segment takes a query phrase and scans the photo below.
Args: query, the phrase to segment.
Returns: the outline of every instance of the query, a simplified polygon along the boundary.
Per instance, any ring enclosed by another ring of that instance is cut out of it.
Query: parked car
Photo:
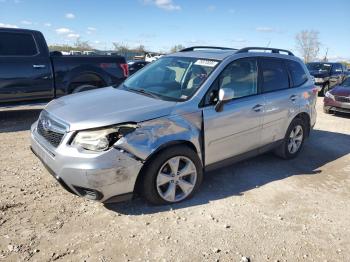
[[[162,57],[164,55],[160,55],[148,53],[145,55],[145,61],[149,62],[153,62]]]
[[[343,83],[335,87],[330,91],[327,92],[324,98],[324,112],[326,113],[337,112],[350,113],[350,77],[347,77]]]
[[[82,55],[84,53],[81,51],[71,50],[69,53],[69,55],[78,56]]]
[[[158,55],[153,53],[149,53],[147,52],[143,55],[139,56],[136,56],[135,55],[134,60],[144,60],[149,63],[156,61],[158,59],[164,55]]]
[[[321,95],[325,95],[327,92],[329,90],[335,86],[343,82],[348,73],[347,68],[346,66],[340,63],[317,62],[313,62],[311,63],[307,63],[306,65],[312,76],[314,76],[315,80],[315,84],[319,86],[321,90],[320,93]]]
[[[91,55],[89,56],[93,55],[97,55],[98,54],[94,51],[83,51],[83,54],[86,55]]]
[[[50,102],[42,112],[37,122],[31,126],[31,148],[58,181],[68,190],[77,195],[106,203],[130,199],[135,192],[141,193],[149,202],[156,204],[175,203],[191,197],[199,187],[202,180],[203,172],[272,150],[285,159],[296,158],[316,121],[316,112],[315,108],[317,89],[303,62],[288,51],[276,49],[254,48],[235,49],[212,47],[191,47],[170,55],[164,56],[133,75],[117,88],[111,87],[64,97]],[[258,49],[267,50],[272,52],[253,52]]]
[[[68,94],[118,84],[124,81],[128,75],[128,67],[124,57],[116,56],[64,56],[59,52],[50,53],[43,35],[37,31],[17,29],[6,29],[4,28],[0,30],[0,105],[17,104],[21,102],[30,103],[41,101],[47,101]]]
[[[128,61],[129,75],[131,75],[135,73],[136,72],[141,69],[148,64],[150,63],[143,60],[130,60],[132,61]]]

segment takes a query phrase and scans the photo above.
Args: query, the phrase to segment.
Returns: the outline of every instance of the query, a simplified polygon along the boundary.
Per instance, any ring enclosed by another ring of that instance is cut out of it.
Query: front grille
[[[47,130],[44,129],[43,125],[41,120],[39,120],[37,128],[38,133],[48,142],[53,146],[56,147],[59,145],[64,135],[65,134],[58,133],[53,131]]]
[[[335,96],[335,100],[339,102],[341,102],[350,103],[350,97],[340,96]]]
[[[53,119],[44,109],[40,115],[37,127],[37,133],[41,136],[50,144],[54,147],[58,147],[58,146],[61,142],[67,130],[67,126],[59,121],[54,119]]]

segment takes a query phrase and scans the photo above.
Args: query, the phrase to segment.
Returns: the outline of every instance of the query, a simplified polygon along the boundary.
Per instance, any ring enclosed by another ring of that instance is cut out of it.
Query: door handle
[[[256,112],[260,112],[262,110],[263,106],[259,104],[255,105],[252,109]]]
[[[295,102],[297,98],[297,96],[296,95],[292,95],[292,97],[291,95],[289,99],[293,102]]]
[[[42,65],[34,64],[33,67],[35,69],[41,69],[46,67],[46,65]]]

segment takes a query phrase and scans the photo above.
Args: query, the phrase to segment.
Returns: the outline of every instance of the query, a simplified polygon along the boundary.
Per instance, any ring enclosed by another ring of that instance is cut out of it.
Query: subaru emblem
[[[48,119],[43,119],[42,122],[43,129],[47,132],[50,131],[51,127],[51,121]]]

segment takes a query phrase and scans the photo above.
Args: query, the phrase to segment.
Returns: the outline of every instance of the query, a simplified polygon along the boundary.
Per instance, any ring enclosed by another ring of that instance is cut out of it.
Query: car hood
[[[312,70],[310,72],[311,75],[317,78],[324,78],[329,76],[329,73],[324,71]]]
[[[331,94],[338,96],[350,97],[350,87],[338,86],[335,87],[331,90]]]
[[[87,129],[106,126],[116,124],[130,122],[140,122],[168,115],[172,110],[176,103],[167,101],[159,100],[154,98],[124,90],[117,89],[112,87],[102,88],[103,89],[94,90],[66,96],[53,101],[48,104],[45,109],[49,114],[69,125],[69,131]]]

